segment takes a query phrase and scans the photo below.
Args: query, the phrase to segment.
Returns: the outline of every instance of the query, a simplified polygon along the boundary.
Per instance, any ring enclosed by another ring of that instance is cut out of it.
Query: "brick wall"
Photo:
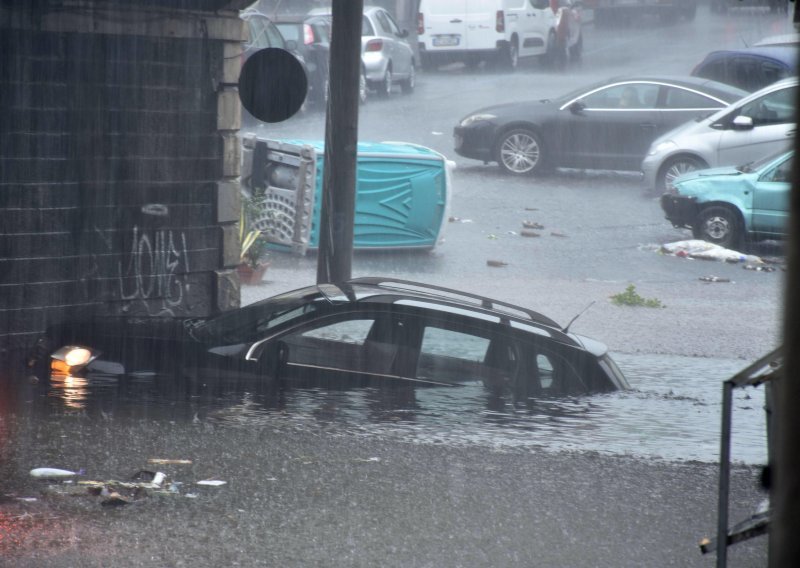
[[[238,282],[230,269],[238,259],[237,243],[239,150],[235,132],[239,125],[239,109],[234,84],[238,74],[237,54],[243,28],[235,12],[227,15],[174,11],[91,9],[51,9],[0,7],[0,361],[14,362],[49,324],[92,314],[143,317],[205,316],[238,305]]]

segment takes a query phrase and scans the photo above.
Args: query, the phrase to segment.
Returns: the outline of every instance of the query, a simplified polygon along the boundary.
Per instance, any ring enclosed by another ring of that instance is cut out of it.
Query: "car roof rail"
[[[362,284],[378,286],[403,291],[432,292],[430,291],[440,292],[435,296],[445,299],[462,301],[466,298],[479,301],[479,307],[487,310],[498,311],[511,315],[524,316],[534,322],[556,328],[561,329],[560,325],[553,320],[533,310],[513,304],[488,298],[483,296],[446,287],[406,280],[381,277],[360,277],[346,281],[350,284]],[[510,313],[506,310],[511,310],[517,313]],[[498,308],[507,308],[504,310]]]

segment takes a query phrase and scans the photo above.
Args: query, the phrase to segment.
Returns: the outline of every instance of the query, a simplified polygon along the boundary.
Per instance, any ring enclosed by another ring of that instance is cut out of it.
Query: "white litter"
[[[759,264],[764,263],[760,257],[753,255],[749,255],[701,240],[685,240],[662,245],[659,250],[663,253],[687,258],[717,261],[722,261],[733,263],[745,262]]]
[[[210,486],[221,486],[226,484],[227,482],[226,481],[218,480],[201,480],[196,482],[197,485]]]
[[[30,475],[35,478],[42,479],[64,479],[76,476],[78,474],[72,471],[54,468],[36,468],[30,471]]]

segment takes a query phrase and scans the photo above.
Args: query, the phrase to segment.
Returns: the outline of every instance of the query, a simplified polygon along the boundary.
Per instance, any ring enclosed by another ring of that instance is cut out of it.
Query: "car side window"
[[[393,33],[391,27],[387,18],[385,14],[381,11],[377,11],[375,14],[376,19],[378,22],[382,32],[390,36]]]
[[[400,29],[389,13],[383,13],[388,23],[390,30],[391,35],[400,36]]]
[[[366,346],[367,338],[375,322],[374,318],[358,318],[354,319],[341,320],[288,334],[282,337],[281,341],[288,347],[288,364],[319,367],[349,371],[363,372],[368,369],[368,356]]]
[[[718,109],[724,107],[725,105],[713,99],[701,94],[682,88],[671,87],[666,89],[666,96],[664,102],[664,108],[671,109]]]
[[[793,122],[795,114],[794,109],[794,102],[796,94],[796,86],[791,88],[781,89],[763,96],[743,106],[738,114],[752,119],[754,126],[761,126],[775,124],[781,124]]]
[[[417,366],[416,377],[440,380],[447,382],[461,382],[481,379],[484,373],[485,362],[491,339],[482,335],[477,335],[463,331],[457,331],[433,325],[429,325],[424,328]]]
[[[655,109],[660,86],[652,84],[640,83],[638,84],[631,84],[615,85],[598,91],[587,96],[582,99],[588,109],[595,109],[599,110],[608,109]]]
[[[761,177],[760,181],[764,182],[787,183],[791,181],[790,173],[791,174],[792,159],[787,159]]]
[[[377,35],[373,29],[372,23],[370,21],[365,15],[362,19],[362,36],[372,36]]]
[[[763,81],[762,85],[768,85],[786,77],[789,76],[788,70],[781,66],[769,61],[764,61],[761,66],[761,74]]]
[[[580,370],[564,355],[548,348],[539,347],[536,352],[535,365],[536,369],[532,376],[538,375],[539,386],[542,394],[550,394],[559,395],[585,392],[589,390],[587,383],[584,379]]]
[[[265,26],[266,36],[267,34],[268,42],[270,47],[278,47],[283,48],[285,44],[284,38],[274,24],[268,22]]]

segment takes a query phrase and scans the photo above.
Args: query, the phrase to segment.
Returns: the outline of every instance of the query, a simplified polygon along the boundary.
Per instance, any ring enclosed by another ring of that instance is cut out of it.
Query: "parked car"
[[[202,380],[243,381],[336,387],[370,385],[456,386],[480,381],[491,390],[511,389],[525,396],[573,395],[630,388],[602,343],[570,332],[546,316],[526,308],[461,291],[416,282],[370,277],[334,284],[319,284],[284,293],[208,319],[190,320],[174,327],[172,333],[133,331],[122,321],[81,322],[50,329],[40,343],[52,372],[75,374],[177,373]],[[164,319],[152,323],[164,327]]]
[[[457,0],[421,0],[418,9],[418,44],[422,66],[429,69],[439,63],[463,61],[472,66],[483,60],[495,62],[510,69],[516,69],[520,58],[535,56],[542,57],[549,63],[563,62],[567,53],[574,58],[580,57],[583,47],[580,4],[569,0],[491,0],[484,2]]]
[[[443,240],[449,212],[451,195],[451,170],[455,165],[441,154],[423,146],[400,142],[360,143],[357,148],[357,178],[353,244],[355,249],[433,249]],[[263,195],[264,210],[251,221],[255,228],[263,231],[272,247],[302,254],[319,247],[322,194],[324,145],[321,141],[259,139],[245,134],[243,138],[243,153],[242,184],[246,192]]]
[[[330,43],[330,25],[327,19],[320,17],[294,16],[282,15],[275,18],[274,23],[285,40],[294,42],[305,62],[310,84],[309,93],[310,101],[318,105],[324,105],[327,101],[329,77]]]
[[[622,77],[591,85],[557,98],[506,104],[483,108],[467,115],[454,128],[455,150],[459,155],[488,162],[496,161],[506,173],[518,175],[535,173],[543,168],[559,166],[596,169],[637,170],[649,144],[661,134],[686,121],[722,108],[746,95],[741,89],[704,79],[689,77]]]
[[[767,46],[792,46],[796,48],[800,42],[800,33],[794,31],[793,33],[781,34],[764,37],[753,45],[754,47]]]
[[[717,13],[726,13],[729,8],[750,7],[768,7],[773,12],[788,13],[788,8],[789,0],[711,0],[711,11]]]
[[[662,192],[670,189],[675,178],[690,171],[714,167],[746,163],[760,156],[783,149],[794,138],[796,127],[795,103],[798,83],[797,78],[787,78],[749,95],[731,106],[701,120],[689,122],[663,135],[652,143],[642,163],[643,177],[645,188]]]
[[[746,236],[751,239],[768,238],[783,238],[788,230],[789,200],[791,185],[791,170],[793,151],[783,150],[776,154],[771,154],[759,160],[737,167],[729,167],[694,171],[676,179],[670,192],[662,195],[661,204],[668,220],[677,228],[690,228],[695,238],[702,239],[727,248],[736,248]]]
[[[384,8],[377,6],[364,6],[362,23],[362,60],[367,86],[383,97],[389,97],[394,85],[398,83],[404,93],[412,93],[416,84],[416,63],[413,51],[407,40],[408,30],[401,30],[389,12]],[[322,16],[329,20],[333,17],[329,8],[317,8],[309,11],[309,16]]]
[[[710,79],[736,86],[750,92],[756,91],[781,79],[792,76],[797,75],[797,46],[782,46],[775,45],[710,52],[693,70],[691,75]]]

